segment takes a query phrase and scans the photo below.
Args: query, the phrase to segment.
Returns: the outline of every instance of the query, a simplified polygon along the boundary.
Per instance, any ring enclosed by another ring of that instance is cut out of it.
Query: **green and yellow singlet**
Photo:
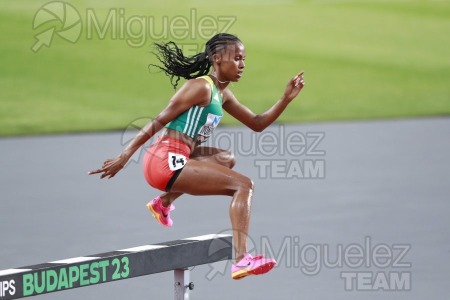
[[[211,86],[211,96],[210,103],[204,107],[195,105],[181,114],[175,119],[168,123],[165,127],[184,133],[199,143],[205,143],[219,123],[223,115],[222,108],[222,96],[210,77],[206,75],[197,78],[202,78],[209,82]]]

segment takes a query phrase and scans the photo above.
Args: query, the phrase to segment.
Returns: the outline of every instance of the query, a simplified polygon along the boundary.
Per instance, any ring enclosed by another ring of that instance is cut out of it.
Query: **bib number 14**
[[[169,152],[168,155],[168,164],[171,171],[175,171],[180,169],[184,167],[187,162],[187,160],[185,156],[183,155]]]

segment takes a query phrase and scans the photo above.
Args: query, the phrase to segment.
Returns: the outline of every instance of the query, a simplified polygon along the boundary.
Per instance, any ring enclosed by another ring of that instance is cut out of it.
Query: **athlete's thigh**
[[[230,151],[213,147],[205,146],[197,146],[191,154],[189,159],[194,159],[198,161],[206,161],[222,165],[229,168],[233,167],[235,163],[235,159],[233,154]]]
[[[178,177],[172,186],[171,192],[176,192],[187,193],[193,195],[233,195],[236,190],[243,186],[251,186],[251,180],[247,177],[228,168],[222,165],[206,161],[198,161],[191,158],[186,164]]]

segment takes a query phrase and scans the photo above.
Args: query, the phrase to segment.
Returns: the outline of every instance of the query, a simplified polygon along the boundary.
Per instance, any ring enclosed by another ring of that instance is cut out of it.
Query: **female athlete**
[[[181,76],[187,80],[170,100],[166,108],[143,128],[117,157],[106,160],[101,168],[89,172],[89,174],[101,174],[101,178],[112,178],[122,169],[133,154],[154,135],[163,129],[158,139],[147,151],[144,158],[143,165],[145,179],[151,186],[165,192],[148,203],[147,207],[158,222],[165,226],[172,226],[170,211],[174,209],[172,203],[184,193],[192,195],[226,195],[232,197],[229,213],[232,225],[235,260],[231,268],[232,279],[240,279],[246,276],[263,274],[271,270],[276,264],[275,260],[260,255],[253,257],[248,253],[246,248],[249,226],[252,195],[254,187],[251,179],[232,170],[235,160],[231,152],[211,147],[199,146],[209,138],[222,117],[222,109],[254,131],[260,132],[273,123],[304,87],[303,71],[289,81],[280,99],[264,113],[256,114],[239,102],[227,87],[230,82],[238,82],[244,72],[246,52],[243,44],[235,35],[221,33],[212,37],[205,45],[205,51],[191,57],[185,57],[179,47],[173,42],[155,44],[159,52],[155,54],[163,66],[157,66],[168,75],[175,89]]]

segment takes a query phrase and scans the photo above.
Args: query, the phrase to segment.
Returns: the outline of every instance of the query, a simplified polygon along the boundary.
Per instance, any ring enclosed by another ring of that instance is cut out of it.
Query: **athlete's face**
[[[243,71],[245,67],[245,62],[244,64],[246,54],[245,51],[245,47],[241,43],[229,44],[226,49],[221,54],[216,56],[216,60],[217,66],[216,70],[218,74],[221,81],[226,81],[237,82],[241,78]]]

